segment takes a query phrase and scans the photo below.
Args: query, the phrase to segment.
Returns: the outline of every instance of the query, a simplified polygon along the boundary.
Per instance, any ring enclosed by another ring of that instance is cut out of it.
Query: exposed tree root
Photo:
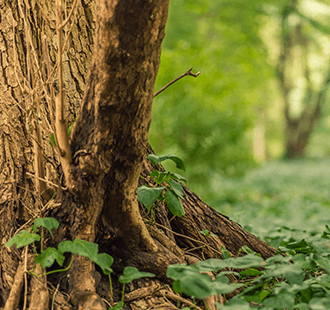
[[[217,310],[217,308],[215,304],[215,302],[218,302],[223,305],[225,304],[224,299],[222,295],[213,295],[208,297],[204,300],[206,305],[209,310]],[[197,264],[199,260],[195,257],[188,255],[186,255],[186,260],[188,264]],[[215,274],[211,272],[206,272],[212,279],[213,281],[215,278]]]
[[[39,275],[39,277],[33,275],[32,277],[31,284],[32,290],[30,303],[29,308],[29,310],[48,310],[49,308],[49,292],[47,286],[47,278],[45,275],[41,275],[45,272],[39,263],[34,271],[35,275]]]
[[[72,266],[70,269],[69,285],[70,287],[70,300],[73,305],[79,309],[83,309],[106,310],[106,305],[102,300],[96,293],[96,286],[101,278],[98,273],[94,271],[93,262],[87,258],[82,256],[74,255],[73,260]]]
[[[24,279],[24,273],[25,269],[24,266],[24,262],[20,262],[17,269],[14,279],[14,282],[11,289],[9,297],[6,302],[4,309],[5,310],[16,310],[18,306],[23,285]]]
[[[201,310],[203,309],[199,307],[189,300],[182,297],[177,294],[173,293],[173,291],[168,289],[164,289],[162,290],[161,290],[154,295],[158,296],[162,296],[167,299],[169,299],[176,303],[180,302],[181,303],[193,308],[194,309]]]
[[[51,303],[51,310],[70,310],[73,308],[72,305],[70,305],[68,301],[69,297],[67,298],[65,298],[64,294],[58,290],[59,286],[59,285],[53,290],[51,290],[51,297],[50,295]]]

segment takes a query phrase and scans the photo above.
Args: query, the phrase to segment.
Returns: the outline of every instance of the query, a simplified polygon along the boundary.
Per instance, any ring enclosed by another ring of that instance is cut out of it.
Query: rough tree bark
[[[284,114],[286,126],[285,131],[285,158],[302,158],[306,155],[307,146],[314,128],[321,116],[322,108],[325,102],[326,96],[330,81],[330,70],[329,66],[321,86],[316,87],[311,79],[312,69],[309,64],[310,44],[310,40],[305,33],[304,28],[304,21],[301,19],[299,23],[293,26],[290,24],[289,20],[293,15],[297,18],[300,14],[296,14],[299,0],[292,0],[283,10],[282,15],[281,36],[281,49],[277,66],[277,72],[279,79],[281,92],[283,97],[284,107]],[[302,106],[299,113],[293,113],[294,105]],[[305,81],[305,85],[301,86],[301,81]],[[297,92],[300,93],[297,97]],[[301,95],[302,91],[305,94]]]
[[[0,249],[0,307],[5,304],[5,309],[15,309],[22,306],[24,302],[21,292],[25,268],[32,264],[31,257],[24,251],[2,247],[19,229],[27,229],[35,217],[54,216],[61,224],[54,240],[47,240],[47,245],[55,245],[62,240],[79,238],[98,243],[101,251],[115,257],[114,271],[119,273],[128,265],[157,274],[157,281],[139,281],[126,289],[133,291],[138,287],[150,286],[145,297],[155,292],[152,303],[160,308],[171,307],[159,291],[159,283],[164,283],[168,264],[193,261],[191,254],[200,259],[215,257],[223,245],[235,256],[243,245],[247,245],[265,258],[272,256],[275,250],[205,204],[185,186],[183,204],[187,215],[170,221],[171,216],[162,204],[156,210],[156,225],[149,225],[143,207],[139,206],[136,193],[140,173],[146,178],[142,182],[152,183],[148,176],[154,168],[146,156],[152,151],[148,143],[148,137],[155,80],[159,65],[161,45],[164,34],[169,1],[115,1],[99,0],[97,15],[95,2],[78,1],[75,11],[62,33],[68,45],[63,53],[64,83],[68,105],[67,118],[70,124],[78,116],[69,140],[73,158],[68,177],[64,178],[57,153],[49,144],[49,135],[54,129],[52,119],[54,96],[60,91],[57,76],[52,77],[52,71],[56,64],[57,42],[53,1],[40,2],[20,0],[3,2],[0,6],[0,47],[1,51],[0,100],[1,151],[0,157],[0,233],[2,245]],[[70,272],[24,283],[31,297],[29,309],[48,309],[51,300],[58,309],[106,309],[103,298],[109,300],[108,286],[89,260],[75,256]],[[49,195],[42,195],[39,183],[56,184],[56,198],[49,200]],[[207,229],[220,237],[209,240],[205,250],[200,250],[204,240],[198,231]],[[126,300],[132,309],[150,308],[147,300],[143,305],[127,295]],[[42,147],[44,168],[33,166],[38,147]],[[32,124],[41,124],[41,144]],[[36,169],[44,169],[45,180],[38,179]],[[63,11],[69,11],[76,1],[68,1]],[[40,305],[33,305],[33,296],[39,293]],[[175,299],[168,290],[166,298]],[[70,301],[66,301],[65,294],[70,294]],[[115,299],[121,294],[115,290]]]

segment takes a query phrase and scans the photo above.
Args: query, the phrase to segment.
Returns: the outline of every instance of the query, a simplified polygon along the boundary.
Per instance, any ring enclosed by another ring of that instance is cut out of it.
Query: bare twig
[[[36,3],[38,6],[42,14],[47,20],[50,26],[51,26],[54,30],[56,26],[55,25],[51,20],[48,15],[43,8],[43,5],[38,2],[40,1],[36,1]]]
[[[64,115],[65,107],[65,95],[63,79],[62,49],[62,28],[61,24],[62,20],[62,0],[56,0],[56,27],[58,47],[58,67],[59,89],[59,94],[56,96],[55,101],[56,108],[55,125],[56,130],[55,132],[55,136],[60,156],[61,165],[66,179],[67,184],[69,184],[70,177],[70,165],[72,162],[72,158],[70,146],[68,137],[66,120]]]
[[[189,300],[177,295],[170,291],[164,289],[157,292],[156,291],[155,296],[163,297],[166,299],[170,299],[175,302],[178,302],[186,304],[189,306],[198,310],[202,310],[203,309],[199,307]]]
[[[53,295],[51,309],[52,310],[54,309],[55,299],[57,293],[60,285],[60,283],[58,283],[58,284],[55,291]]]
[[[216,253],[220,252],[214,248],[208,244],[207,244],[204,242],[190,237],[179,233],[175,232],[172,230],[168,228],[167,227],[157,223],[155,223],[155,225],[172,232],[174,234],[185,238],[201,244],[203,245],[201,247],[205,246],[206,247],[207,247],[211,249]]]
[[[25,284],[24,299],[23,310],[25,310],[27,305],[28,286],[27,277],[27,266],[28,250],[28,246],[25,246],[25,252],[24,269],[24,280]]]
[[[61,23],[60,28],[64,28],[64,27],[69,21],[74,11],[77,4],[77,0],[74,0],[74,2],[70,11],[67,18]]]
[[[192,66],[188,71],[178,77],[172,81],[170,82],[154,94],[154,98],[155,97],[162,92],[171,85],[185,76],[191,76],[196,77],[200,75],[200,72],[198,72],[195,74],[190,71],[194,68]]]
[[[64,188],[65,187],[61,187],[54,183],[50,181],[43,178],[41,178],[31,173],[27,172],[26,173],[26,174],[40,180],[45,182],[57,188],[61,188],[62,190],[66,190],[66,187]]]

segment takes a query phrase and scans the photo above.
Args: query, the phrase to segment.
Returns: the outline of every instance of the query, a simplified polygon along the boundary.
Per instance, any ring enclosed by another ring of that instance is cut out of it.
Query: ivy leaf
[[[160,172],[156,170],[155,170],[150,173],[150,177],[154,177],[158,176]]]
[[[221,248],[222,258],[225,259],[230,258],[231,256],[229,251],[227,250],[226,249],[223,245]]]
[[[36,241],[40,241],[40,236],[37,234],[29,232],[29,230],[25,230],[23,231],[19,231],[21,232],[17,235],[8,240],[6,244],[4,245],[7,247],[11,247],[12,245],[16,244],[17,248],[19,248],[30,244]]]
[[[182,193],[183,189],[180,183],[177,182],[171,179],[170,178],[169,183],[170,186],[178,197],[183,198],[183,194]]]
[[[68,252],[72,253],[89,258],[91,260],[96,263],[97,263],[98,248],[98,244],[94,243],[84,240],[78,239],[74,239],[74,241],[73,242],[68,240],[61,242],[58,246],[58,250],[62,253]]]
[[[97,254],[96,262],[95,263],[100,266],[101,270],[102,268],[103,273],[109,275],[112,271],[112,269],[110,268],[114,261],[113,257],[109,255],[106,253],[99,253],[101,254]]]
[[[177,180],[182,182],[186,184],[187,184],[187,179],[181,175],[176,173],[170,173],[170,177]]]
[[[167,190],[165,194],[165,201],[167,206],[172,214],[180,217],[184,215],[185,213],[185,212],[182,205],[180,200],[177,196],[174,191],[170,190]]]
[[[158,185],[159,184],[160,184],[165,181],[165,182],[169,183],[170,179],[170,172],[160,172],[157,177],[154,178],[154,179]]]
[[[159,187],[155,188],[144,186],[140,186],[138,189],[138,201],[148,208],[152,208],[151,207],[155,202],[162,194],[162,191],[167,187]]]
[[[200,233],[206,237],[210,236],[213,237],[218,238],[218,236],[216,236],[216,235],[209,232],[209,230],[202,230],[204,231],[199,231],[199,233]]]
[[[157,156],[154,154],[150,154],[149,153],[148,158],[152,163],[153,165],[157,165],[159,163],[168,159],[172,160],[176,165],[177,168],[182,170],[185,171],[185,167],[183,162],[180,158],[175,155],[170,154],[161,156]]]
[[[55,260],[56,260],[59,265],[62,266],[65,258],[63,254],[55,248],[51,247],[46,248],[48,249],[42,251],[36,258],[36,263],[40,263],[40,265],[44,268],[46,268],[52,266]]]
[[[151,273],[145,272],[140,272],[137,268],[130,266],[129,266],[125,268],[123,272],[123,275],[119,277],[119,282],[122,283],[129,283],[136,279],[138,279],[144,277],[154,277],[155,275]]]
[[[263,274],[262,272],[256,269],[252,268],[248,268],[248,269],[241,271],[239,274],[241,278],[245,277],[249,277],[251,276],[253,277],[258,276]]]
[[[53,218],[37,218],[36,220],[35,218],[34,224],[32,228],[34,232],[37,232],[37,229],[39,226],[44,227],[48,229],[52,237],[53,237],[53,235],[51,231],[54,227],[56,230],[59,226],[59,224],[57,220]]]

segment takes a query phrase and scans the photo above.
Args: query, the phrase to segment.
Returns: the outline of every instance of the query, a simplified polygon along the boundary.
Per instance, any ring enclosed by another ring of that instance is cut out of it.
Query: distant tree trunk
[[[322,107],[325,101],[330,79],[330,66],[328,66],[325,77],[322,84],[317,86],[311,78],[312,69],[309,64],[310,40],[306,34],[305,29],[305,22],[297,12],[298,0],[290,0],[290,3],[283,9],[281,30],[282,34],[281,50],[278,61],[277,70],[284,103],[284,113],[286,125],[285,132],[285,158],[301,158],[305,156],[308,143],[315,126],[321,115],[322,111]],[[294,16],[301,20],[293,26],[289,22],[290,16]]]
[[[0,8],[0,27],[1,31],[0,46],[2,52],[0,84],[0,235],[2,245],[20,229],[28,229],[36,217],[53,216],[60,222],[60,228],[56,231],[54,241],[50,237],[46,243],[55,247],[61,240],[79,238],[98,243],[101,252],[106,252],[115,258],[114,270],[116,275],[129,265],[154,273],[164,283],[167,265],[175,263],[191,262],[191,253],[201,259],[216,257],[223,245],[235,257],[244,244],[265,258],[272,256],[275,250],[267,244],[245,231],[241,227],[202,202],[199,197],[185,187],[183,203],[187,215],[173,218],[163,204],[157,207],[155,225],[148,225],[144,209],[137,201],[137,182],[153,184],[148,175],[155,168],[147,159],[147,154],[152,152],[148,143],[148,137],[155,80],[159,65],[161,45],[167,17],[168,1],[140,1],[130,0],[112,1],[100,0],[97,17],[95,2],[79,2],[63,32],[63,42],[68,38],[63,57],[63,77],[68,107],[66,112],[68,122],[72,123],[78,115],[70,137],[72,160],[67,179],[60,164],[60,152],[50,145],[50,137],[53,132],[54,99],[60,88],[58,76],[52,77],[52,71],[56,64],[58,51],[54,7],[52,0],[41,6],[35,1],[6,1]],[[108,286],[89,260],[76,256],[68,272],[29,282],[28,293],[31,297],[30,309],[48,309],[51,300],[61,309],[107,309],[101,298],[110,299]],[[33,266],[33,259],[25,251],[0,246],[0,307],[5,304],[5,310],[22,308],[23,298],[20,299],[23,283],[25,260],[29,271]],[[220,238],[207,240],[204,252],[200,246],[204,241],[199,231],[207,229]],[[77,1],[68,1],[62,12],[69,12]],[[167,304],[163,297],[155,297],[153,303],[161,306]],[[49,181],[54,188],[47,188],[51,195],[43,195],[41,183],[49,187]],[[116,289],[118,281],[114,279],[116,302],[121,296]],[[70,295],[70,303],[66,301],[64,293]],[[126,304],[137,310],[133,301]],[[41,149],[43,161],[37,160]],[[63,21],[68,17],[68,13],[63,13]],[[56,7],[60,8],[61,1],[57,1]],[[90,64],[90,74],[86,76]],[[138,285],[145,285],[141,280]],[[134,290],[134,285],[127,288]],[[140,172],[144,179],[139,178]]]

